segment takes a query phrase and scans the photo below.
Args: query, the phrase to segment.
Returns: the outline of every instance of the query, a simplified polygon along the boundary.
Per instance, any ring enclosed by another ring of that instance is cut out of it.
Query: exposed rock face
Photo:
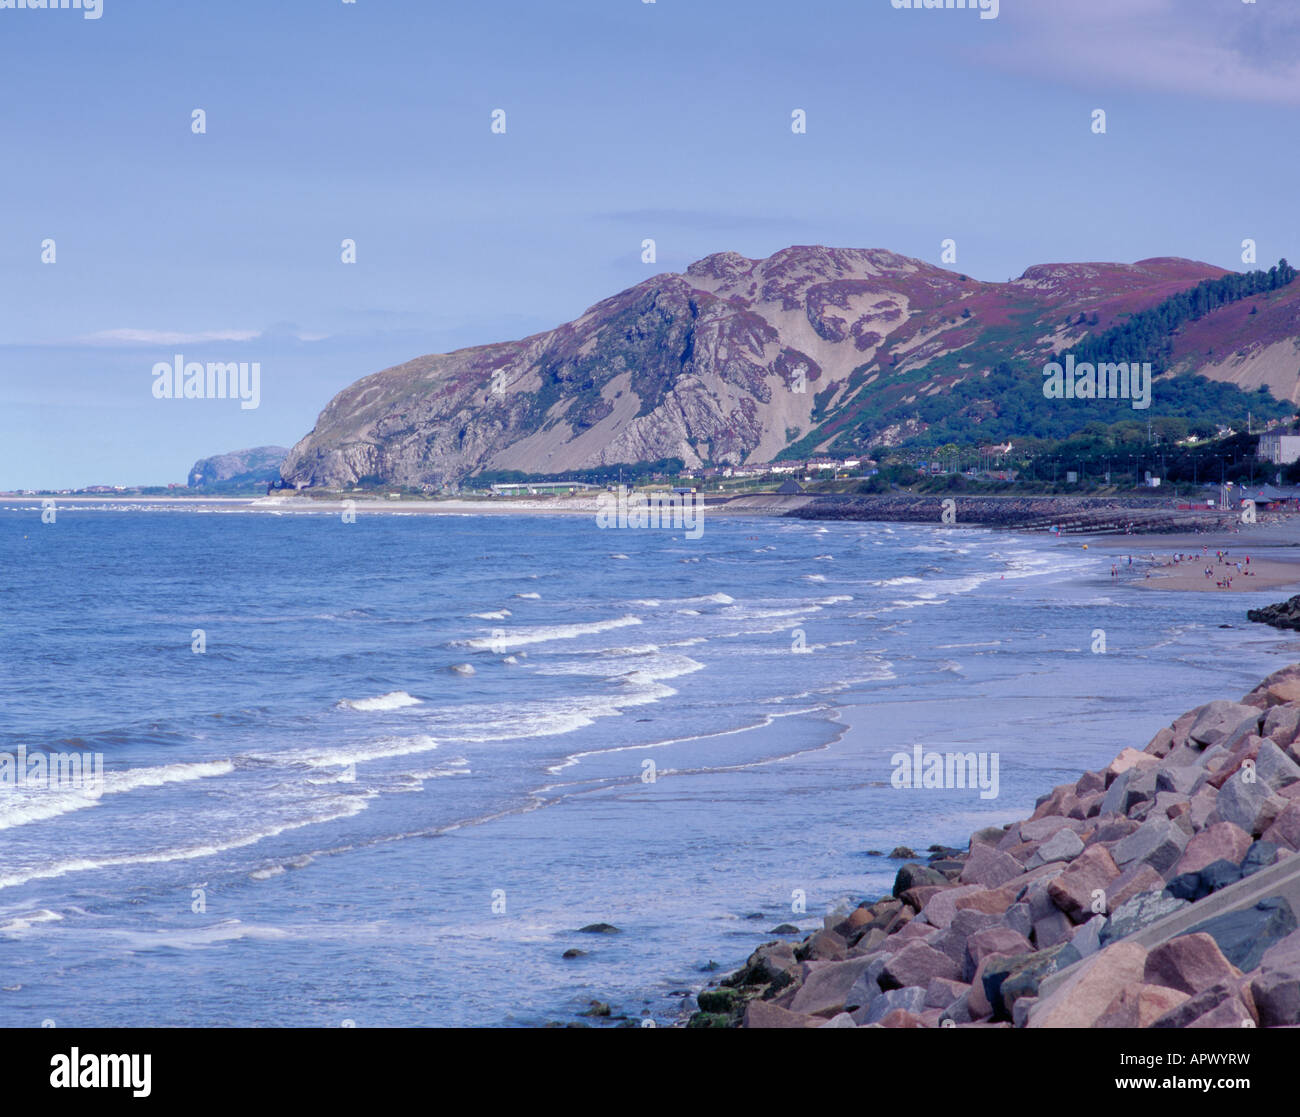
[[[237,451],[198,460],[190,470],[187,483],[190,488],[204,489],[264,486],[280,479],[280,468],[290,450],[277,446],[265,446]]]
[[[360,380],[337,395],[285,461],[283,476],[296,484],[343,486],[367,478],[408,485],[441,486],[485,469],[542,473],[678,457],[687,465],[766,461],[815,429],[820,447],[871,413],[876,441],[890,443],[914,433],[916,399],[986,374],[995,362],[1017,354],[1043,355],[1223,271],[1185,260],[1157,259],[1130,265],[1095,264],[1038,266],[1009,284],[982,283],[923,262],[880,250],[792,247],[761,261],[723,252],[693,264],[684,275],[661,274],[594,306],[572,323],[521,340],[419,358]],[[1098,317],[1094,326],[1077,324],[1083,315]]]

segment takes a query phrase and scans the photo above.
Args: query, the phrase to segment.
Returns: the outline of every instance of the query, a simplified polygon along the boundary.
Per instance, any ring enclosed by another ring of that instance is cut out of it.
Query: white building
[[[1261,434],[1257,451],[1258,459],[1277,465],[1284,465],[1293,463],[1300,459],[1300,433],[1289,431],[1274,431]]]

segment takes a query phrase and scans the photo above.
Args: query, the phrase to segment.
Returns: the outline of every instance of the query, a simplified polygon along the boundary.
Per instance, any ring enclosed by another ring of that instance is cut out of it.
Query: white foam
[[[96,806],[104,795],[121,794],[141,789],[158,787],[167,784],[225,775],[235,770],[231,761],[182,763],[105,773],[102,791],[97,797],[82,790],[55,791],[43,790],[25,794],[19,788],[12,788],[0,796],[0,831],[57,817],[78,810]]]
[[[295,753],[274,755],[278,762],[295,761],[319,768],[340,767],[393,757],[417,754],[435,750],[439,747],[437,740],[427,735],[421,734],[408,737],[385,737],[363,745],[342,747],[309,754]]]
[[[38,910],[15,915],[8,921],[0,925],[0,934],[17,933],[28,930],[34,926],[43,923],[61,921],[64,917],[47,909],[38,909]]]
[[[404,691],[398,690],[378,697],[356,700],[343,700],[337,705],[362,712],[372,712],[393,710],[421,704],[421,700],[414,697]]]
[[[643,623],[641,618],[631,615],[598,622],[568,624],[515,629],[492,636],[475,638],[460,643],[464,646],[479,650],[503,651],[510,648],[562,639],[570,639]]]

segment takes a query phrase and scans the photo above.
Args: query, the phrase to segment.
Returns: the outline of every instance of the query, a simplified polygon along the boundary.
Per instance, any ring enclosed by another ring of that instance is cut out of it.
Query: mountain
[[[335,396],[283,464],[283,477],[294,484],[339,486],[364,481],[437,486],[490,469],[540,474],[677,457],[688,465],[772,460],[782,453],[897,444],[927,429],[924,402],[951,393],[957,413],[945,419],[973,433],[999,415],[1001,387],[982,399],[978,383],[1010,360],[1041,404],[1041,364],[1057,353],[1197,285],[1232,273],[1178,257],[1136,262],[1038,265],[1007,283],[988,283],[887,251],[802,246],[756,261],[728,251],[707,257],[680,274],[658,275],[593,306],[572,323],[520,340],[426,356],[361,379]],[[1211,311],[1171,335],[1166,367],[1170,374],[1196,370],[1247,389],[1269,384],[1284,399],[1298,399],[1300,294],[1286,287]]]
[[[263,487],[280,479],[280,469],[290,451],[284,447],[264,446],[256,448],[237,451],[202,459],[196,462],[189,473],[187,483],[190,488],[208,491]]]

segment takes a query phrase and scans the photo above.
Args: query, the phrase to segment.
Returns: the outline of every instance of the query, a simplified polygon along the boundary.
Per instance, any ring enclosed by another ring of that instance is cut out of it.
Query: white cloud
[[[223,341],[238,342],[254,340],[261,336],[262,331],[220,330],[201,332],[188,332],[123,328],[98,332],[75,339],[77,343],[88,345],[176,345]]]
[[[1292,1],[1250,4],[1229,0],[1213,4],[1174,0],[1055,0],[1013,8],[1003,4],[1001,18],[1007,38],[997,45],[984,48],[979,53],[1001,66],[1096,89],[1112,86],[1194,94],[1212,99],[1300,104],[1300,9]]]

